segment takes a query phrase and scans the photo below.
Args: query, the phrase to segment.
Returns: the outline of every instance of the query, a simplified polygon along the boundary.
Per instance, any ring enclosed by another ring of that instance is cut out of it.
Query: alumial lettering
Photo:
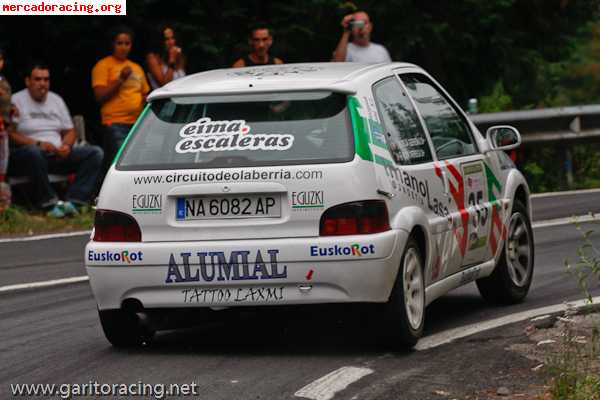
[[[319,256],[346,256],[350,255],[355,256],[360,256],[368,254],[375,254],[375,245],[373,244],[365,245],[357,244],[353,244],[349,246],[342,246],[336,245],[328,247],[323,247],[316,245],[310,246],[310,256],[314,257]]]
[[[88,250],[88,261],[113,262],[125,262],[130,263],[139,261],[143,261],[143,251],[131,252],[125,250],[120,252],[106,251],[99,252],[92,250]]]
[[[268,262],[264,261],[263,253],[259,250],[252,256],[253,261],[250,260],[251,251],[245,250],[239,250],[231,251],[228,260],[224,252],[219,251],[213,252],[183,252],[178,255],[171,253],[165,283],[226,281],[280,279],[287,278],[287,265],[278,265],[277,256],[280,250],[274,249],[266,250],[268,257]],[[181,257],[180,261],[175,259]]]

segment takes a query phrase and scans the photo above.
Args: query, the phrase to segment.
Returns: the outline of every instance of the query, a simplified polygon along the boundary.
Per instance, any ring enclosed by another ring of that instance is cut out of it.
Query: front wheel
[[[504,304],[514,304],[520,302],[526,297],[532,281],[534,265],[534,250],[533,235],[530,220],[524,205],[515,199],[509,224],[507,237],[498,263],[493,273],[488,277],[477,280],[477,286],[482,296],[489,302]]]
[[[408,241],[401,260],[400,268],[389,301],[384,305],[382,333],[387,344],[410,347],[414,346],[422,335],[425,317],[425,291],[422,254],[417,242],[411,237]]]

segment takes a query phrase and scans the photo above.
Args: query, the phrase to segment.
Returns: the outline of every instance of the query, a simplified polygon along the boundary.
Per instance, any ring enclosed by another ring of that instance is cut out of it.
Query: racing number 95
[[[483,191],[479,191],[470,193],[468,198],[468,202],[469,206],[475,210],[475,215],[473,215],[472,223],[475,228],[478,226],[485,226],[488,218],[489,212],[488,208],[483,205]]]

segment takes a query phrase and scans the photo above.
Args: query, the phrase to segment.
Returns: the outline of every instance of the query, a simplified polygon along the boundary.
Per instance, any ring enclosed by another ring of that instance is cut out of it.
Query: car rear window
[[[137,126],[117,163],[117,168],[123,170],[212,168],[347,162],[354,157],[354,144],[346,104],[346,95],[329,92],[298,92],[255,95],[186,97],[175,97],[153,101]]]

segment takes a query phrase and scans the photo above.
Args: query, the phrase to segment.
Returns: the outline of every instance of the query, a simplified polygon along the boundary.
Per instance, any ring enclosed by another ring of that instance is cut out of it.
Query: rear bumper
[[[378,234],[357,236],[199,242],[124,243],[88,242],[85,253],[86,267],[94,295],[101,310],[119,308],[125,299],[138,299],[145,308],[222,307],[359,302],[383,302],[387,301],[395,279],[403,250],[408,236],[405,231],[395,230]]]

